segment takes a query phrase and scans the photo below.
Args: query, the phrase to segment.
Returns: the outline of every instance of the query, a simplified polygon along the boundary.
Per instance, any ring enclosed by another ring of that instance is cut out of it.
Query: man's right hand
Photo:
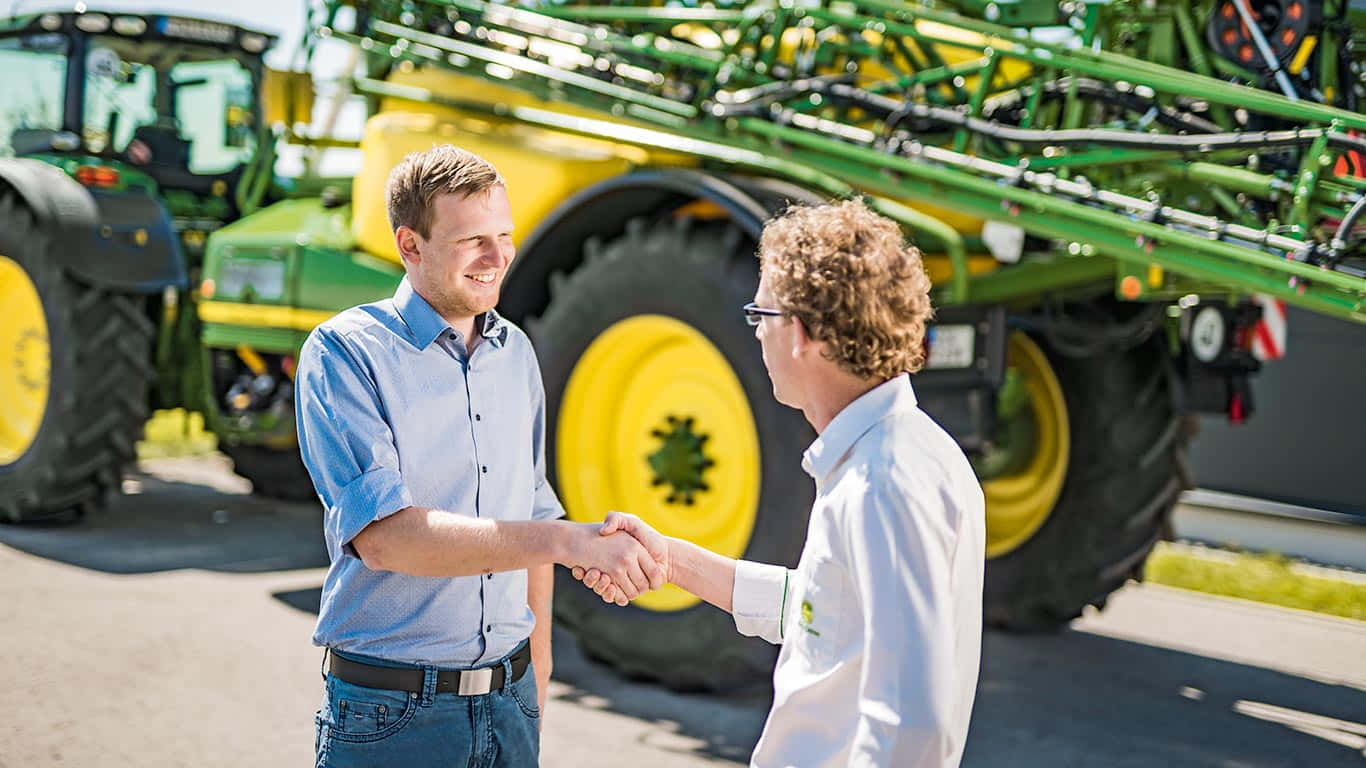
[[[568,562],[576,573],[591,571],[606,575],[617,591],[612,600],[623,605],[640,594],[661,587],[666,581],[666,571],[641,542],[631,535],[603,535],[604,526],[588,525],[576,525],[574,534],[571,538]]]
[[[602,537],[621,538],[617,534],[623,532],[638,541],[661,570],[664,584],[673,582],[672,561],[668,538],[656,531],[637,516],[613,511],[608,514],[599,531]],[[635,596],[627,594],[623,586],[611,573],[597,568],[577,566],[571,569],[573,576],[595,591],[604,601],[624,605]]]

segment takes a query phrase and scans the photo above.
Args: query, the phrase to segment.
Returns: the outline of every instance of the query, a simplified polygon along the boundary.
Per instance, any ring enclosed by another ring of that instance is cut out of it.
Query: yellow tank
[[[525,238],[555,207],[583,188],[643,165],[695,165],[693,158],[554,131],[434,104],[387,96],[381,103],[379,112],[368,121],[361,144],[363,163],[353,182],[353,232],[362,249],[398,264],[400,260],[388,220],[384,191],[389,172],[405,155],[445,143],[456,144],[489,160],[507,179],[518,238]],[[543,100],[518,89],[440,69],[400,66],[387,78],[392,84],[420,89],[436,95],[492,104],[541,108],[561,114],[639,125],[628,119],[606,115],[581,106]],[[981,231],[981,218],[927,204],[902,201],[971,236]],[[929,257],[926,262],[936,280],[946,279],[949,272],[947,261]],[[968,58],[966,49],[940,45],[942,55],[953,64]],[[970,271],[976,275],[996,266],[991,259],[974,259]],[[976,34],[961,31],[935,30],[950,38]],[[997,74],[1018,78],[1019,72]]]
[[[518,238],[525,238],[551,211],[576,192],[639,165],[671,161],[633,147],[541,129],[521,123],[503,121],[435,105],[399,99],[385,99],[380,112],[367,122],[361,144],[363,164],[353,181],[353,233],[363,250],[398,264],[400,259],[389,223],[384,192],[389,173],[406,155],[449,142],[475,153],[492,163],[507,180]],[[398,84],[425,88],[437,94],[454,94],[487,102],[536,106],[537,100],[521,92],[446,72],[427,69],[396,73],[390,80]],[[559,104],[556,111],[568,111]],[[583,115],[603,116],[584,111]]]

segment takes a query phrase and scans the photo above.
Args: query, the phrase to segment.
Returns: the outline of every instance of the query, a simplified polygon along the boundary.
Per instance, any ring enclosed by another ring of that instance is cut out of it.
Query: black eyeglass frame
[[[780,310],[770,308],[762,307],[753,302],[744,305],[742,308],[747,325],[752,326],[758,326],[764,316],[779,317],[784,316],[785,313]]]

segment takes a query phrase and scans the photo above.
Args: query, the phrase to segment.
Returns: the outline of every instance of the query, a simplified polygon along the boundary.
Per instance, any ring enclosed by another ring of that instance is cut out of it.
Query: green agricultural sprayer
[[[936,288],[928,367],[914,378],[920,401],[970,452],[988,498],[987,621],[1034,629],[1060,625],[1137,574],[1186,482],[1181,458],[1192,412],[1251,416],[1262,308],[1289,304],[1348,321],[1366,322],[1366,244],[1357,225],[1366,209],[1366,115],[1361,114],[1366,8],[1359,0],[888,2],[497,4],[466,0],[316,3],[310,39],[351,43],[361,64],[348,80],[370,107],[354,183],[272,205],[212,234],[199,291],[211,425],[257,486],[277,495],[310,496],[293,440],[291,375],[298,347],[314,325],[345,306],[388,296],[402,275],[382,199],[386,173],[405,153],[451,141],[487,157],[507,178],[521,246],[499,309],[531,333],[547,388],[553,479],[573,519],[588,521],[620,508],[727,555],[791,564],[801,548],[812,490],[798,459],[812,434],[800,415],[774,403],[756,344],[737,311],[757,285],[756,238],[764,220],[790,203],[857,195],[900,223],[922,251]],[[665,589],[613,610],[582,589],[562,589],[557,612],[591,654],[679,687],[706,687],[765,672],[772,648],[736,637],[730,619],[680,592]]]

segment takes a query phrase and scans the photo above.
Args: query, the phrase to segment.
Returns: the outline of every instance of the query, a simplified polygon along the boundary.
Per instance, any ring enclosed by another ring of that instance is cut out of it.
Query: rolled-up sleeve
[[[783,629],[788,608],[797,591],[792,581],[796,578],[796,573],[782,566],[738,560],[736,566],[732,598],[732,612],[737,631],[748,636],[757,636],[776,644],[783,642]]]
[[[321,327],[312,333],[301,351],[295,378],[297,427],[301,454],[324,508],[324,530],[333,553],[357,556],[351,541],[368,525],[414,504],[404,484],[391,428],[386,420],[374,382],[361,360],[345,346],[345,342]]]
[[[562,518],[566,513],[554,490],[547,480],[545,455],[546,415],[544,388],[537,359],[532,351],[529,363],[529,375],[532,382],[533,419],[532,424],[532,447],[534,463],[534,488],[532,510],[532,520],[546,520]]]

